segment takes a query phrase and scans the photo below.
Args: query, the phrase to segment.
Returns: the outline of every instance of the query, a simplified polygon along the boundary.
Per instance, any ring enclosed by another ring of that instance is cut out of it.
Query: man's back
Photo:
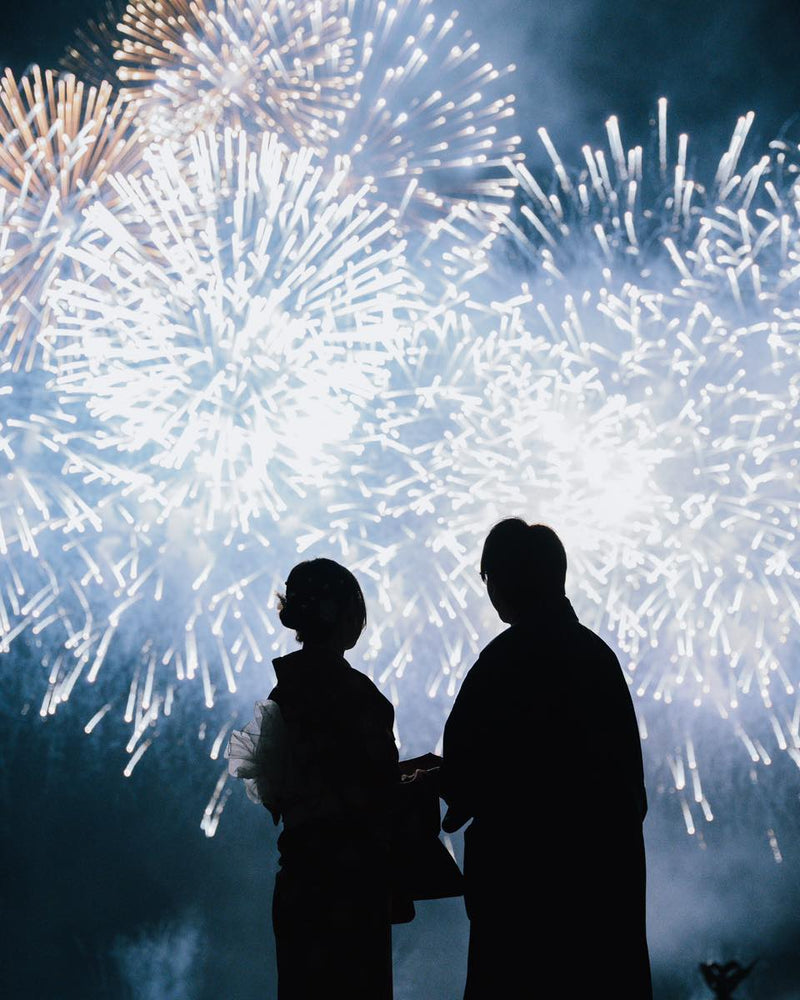
[[[524,914],[538,913],[542,918],[535,943],[559,966],[574,956],[587,963],[613,967],[615,980],[623,989],[614,996],[639,1000],[650,995],[644,919],[645,870],[641,823],[646,809],[639,735],[630,695],[616,656],[602,640],[579,623],[565,597],[530,612],[489,644],[465,679],[446,726],[444,739],[443,794],[455,817],[475,817],[466,835],[467,907],[474,925],[489,920],[492,930],[523,949],[530,929]],[[523,917],[506,925],[504,915],[518,902],[524,906]]]

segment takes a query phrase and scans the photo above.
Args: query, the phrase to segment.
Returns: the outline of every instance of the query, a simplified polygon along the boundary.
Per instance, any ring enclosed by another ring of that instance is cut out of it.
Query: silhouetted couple
[[[645,863],[642,830],[646,804],[638,729],[627,685],[615,655],[603,641],[579,623],[565,594],[566,554],[552,529],[510,518],[493,527],[485,542],[480,568],[490,601],[508,628],[488,645],[466,676],[445,726],[443,760],[436,776],[448,808],[442,826],[450,833],[465,825],[464,890],[470,932],[465,1000],[544,996],[578,1000],[604,988],[616,1000],[649,1000],[651,993],[645,926]],[[401,892],[394,869],[399,770],[392,706],[371,681],[344,660],[366,624],[363,592],[350,572],[331,560],[315,559],[292,569],[280,600],[280,622],[296,631],[302,649],[274,661],[277,683],[266,702],[258,703],[255,722],[231,736],[229,768],[283,825],[273,905],[280,1000],[316,1000],[329,994],[355,1000],[388,1000],[392,997],[391,926]],[[430,781],[435,772],[419,773],[417,781]],[[427,1000],[423,980],[415,996]]]

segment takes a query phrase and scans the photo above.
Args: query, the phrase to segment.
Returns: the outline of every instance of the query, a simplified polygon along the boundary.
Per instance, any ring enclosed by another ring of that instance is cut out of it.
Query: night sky
[[[270,903],[277,831],[267,816],[246,801],[243,789],[234,788],[215,839],[205,838],[199,821],[221,766],[197,751],[196,721],[186,708],[186,742],[174,738],[147,754],[131,779],[123,779],[125,733],[107,720],[86,738],[80,691],[56,719],[39,720],[37,689],[23,644],[0,660],[0,908],[0,994],[14,1000],[264,1000],[275,995]],[[466,0],[459,7],[491,61],[517,63],[518,127],[533,167],[545,163],[535,129],[544,124],[567,162],[576,161],[582,144],[604,144],[604,121],[618,114],[625,144],[646,140],[659,96],[669,98],[672,128],[690,133],[690,153],[711,174],[739,115],[755,110],[753,145],[782,133],[797,135],[800,106],[800,3],[757,0],[688,2],[684,0],[495,0],[491,3]],[[742,1000],[800,1000],[800,834],[797,768],[781,761],[767,787],[754,787],[748,774],[732,774],[726,815],[704,844],[684,835],[672,808],[653,787],[648,824],[649,920],[657,1000],[692,1000],[709,995],[697,971],[698,961],[759,960],[750,980],[735,994]],[[397,1000],[457,1000],[463,983],[466,923],[459,900],[420,904],[417,921],[394,931]],[[42,0],[34,4],[1,0],[0,61],[19,75],[31,62],[54,67],[77,25],[103,10],[90,0]],[[773,862],[760,817],[754,821],[746,804],[753,796],[765,798],[785,831],[783,864]],[[549,979],[544,958],[533,953],[532,962]],[[402,748],[408,756],[433,748],[422,744]],[[598,996],[614,988],[598,979]],[[272,684],[265,668],[264,695]]]

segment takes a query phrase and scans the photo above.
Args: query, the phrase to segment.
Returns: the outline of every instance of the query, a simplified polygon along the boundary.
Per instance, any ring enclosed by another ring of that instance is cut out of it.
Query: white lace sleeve
[[[262,804],[275,814],[278,810],[278,805],[283,778],[286,743],[286,727],[279,707],[275,701],[267,700],[255,703],[255,717],[243,729],[233,731],[225,751],[229,775],[243,780],[248,797],[254,802]]]

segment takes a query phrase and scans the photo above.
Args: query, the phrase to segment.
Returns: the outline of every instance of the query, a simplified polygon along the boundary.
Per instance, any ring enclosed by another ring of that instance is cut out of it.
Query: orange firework
[[[139,161],[141,145],[139,132],[133,123],[133,111],[114,98],[110,84],[87,88],[71,74],[59,75],[36,67],[18,83],[8,68],[0,83],[0,351],[12,360],[15,369],[31,369],[40,355],[39,335],[51,318],[48,292],[56,276],[77,265],[64,253],[85,231],[84,209],[106,193],[106,180],[113,171],[130,171]]]

